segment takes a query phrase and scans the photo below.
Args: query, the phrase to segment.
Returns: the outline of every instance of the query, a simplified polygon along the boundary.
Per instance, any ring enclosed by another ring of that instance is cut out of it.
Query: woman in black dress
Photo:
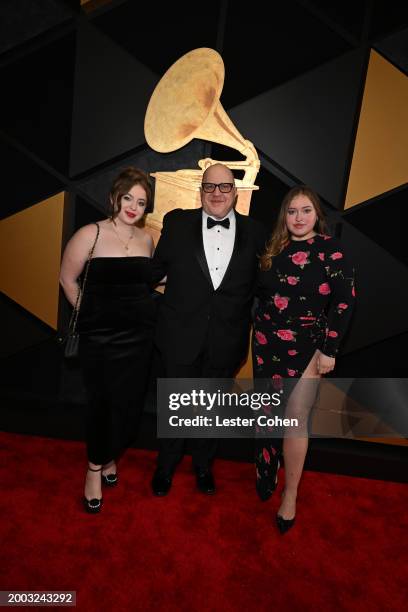
[[[353,269],[339,241],[327,235],[323,212],[317,194],[305,185],[290,190],[283,201],[275,229],[260,262],[258,289],[259,302],[254,314],[254,336],[253,349],[254,377],[271,380],[276,389],[291,380],[293,389],[285,405],[285,417],[298,419],[299,425],[295,432],[286,431],[283,440],[283,453],[285,469],[285,485],[281,504],[276,518],[279,530],[283,533],[294,524],[297,493],[308,445],[307,423],[310,410],[315,400],[318,383],[321,376],[333,370],[339,346],[349,324],[355,296]],[[258,494],[266,500],[277,485],[275,479],[279,465],[278,439],[258,439],[256,458]]]
[[[152,193],[149,177],[142,171],[131,167],[123,170],[114,182],[110,194],[110,217],[98,223],[85,226],[76,232],[65,248],[61,269],[61,283],[67,298],[74,306],[79,290],[78,278],[85,267],[90,252],[94,246],[83,295],[80,299],[78,326],[80,334],[80,359],[87,396],[86,433],[88,464],[83,501],[86,511],[93,513],[99,512],[102,505],[102,485],[115,486],[118,480],[116,462],[118,456],[132,439],[142,408],[146,385],[148,379],[155,321],[155,309],[150,290],[151,262],[153,243],[151,236],[139,226],[150,205]]]

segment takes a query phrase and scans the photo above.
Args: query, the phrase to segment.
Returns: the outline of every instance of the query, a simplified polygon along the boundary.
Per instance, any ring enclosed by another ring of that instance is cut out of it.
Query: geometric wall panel
[[[27,209],[0,221],[0,259],[3,263],[0,272],[0,289],[3,293],[50,326],[56,329],[58,317],[59,278],[64,202],[64,193],[60,193]]]
[[[408,268],[343,219],[343,226],[341,236],[341,241],[355,266],[356,282],[356,307],[352,320],[350,332],[347,336],[341,351],[346,353],[369,346],[391,337],[408,331],[407,305],[408,301]],[[387,359],[387,355],[378,355],[379,360]]]
[[[319,13],[325,15],[331,19],[333,23],[343,28],[358,38],[360,38],[363,31],[365,11],[366,11],[366,2],[362,1],[352,2],[344,2],[344,0],[332,0],[331,2],[327,2],[327,0],[309,0],[308,5],[317,9]]]
[[[267,91],[286,83],[342,55],[351,49],[350,43],[325,23],[304,5],[309,3],[290,0],[270,2],[257,2],[244,15],[237,8],[237,2],[224,3],[228,6],[223,46],[221,52],[226,68],[225,84],[222,98],[224,107],[228,110]],[[343,7],[342,14],[347,11]]]
[[[156,75],[162,75],[177,60],[183,55],[193,49],[201,47],[217,48],[217,34],[219,17],[225,3],[218,0],[206,0],[205,8],[207,17],[197,17],[197,5],[189,0],[178,0],[174,2],[159,2],[156,7],[148,2],[138,2],[134,1],[118,2],[113,3],[111,9],[92,18],[92,23],[112,40],[121,48],[148,68]],[[152,12],[157,13],[152,20]]]
[[[157,171],[173,171],[185,168],[198,168],[197,163],[199,159],[206,157],[205,150],[205,145],[203,141],[194,139],[191,143],[174,152],[167,154],[161,154],[154,151],[147,146],[139,151],[109,166],[78,182],[79,189],[90,198],[95,206],[106,215],[108,210],[108,194],[114,180],[121,170],[128,166],[135,166],[149,173]],[[152,181],[154,185],[154,179]]]
[[[348,163],[349,150],[360,94],[360,88],[365,54],[360,49],[348,53],[247,102],[229,111],[229,115],[242,134],[254,143],[259,150],[299,180],[310,185],[331,205],[341,209],[345,174]]]
[[[70,164],[70,175],[75,176],[144,144],[144,117],[147,105],[158,79],[149,69],[134,58],[91,24],[81,22],[77,35],[77,53]]]
[[[380,342],[367,346],[348,354],[339,360],[336,366],[335,375],[340,378],[355,377],[357,372],[359,377],[386,377],[408,378],[408,363],[406,358],[406,354],[408,342],[408,333],[406,332],[383,340]],[[386,358],[381,358],[381,356],[386,356]]]
[[[0,76],[3,94],[1,98],[0,129],[17,141],[42,160],[46,161],[53,168],[65,173],[68,169],[72,111],[73,85],[75,61],[75,32],[71,31],[63,36],[36,48],[0,68]]]
[[[67,20],[73,17],[70,10],[61,3],[54,0],[30,0],[25,2],[13,0],[6,2],[2,1],[0,20],[0,52],[2,53],[11,47],[18,45]]]
[[[361,206],[350,208],[343,218],[345,220],[382,247],[401,262],[408,266],[408,250],[406,246],[405,230],[404,223],[397,221],[404,219],[407,212],[408,196],[408,188],[395,190]]]
[[[74,226],[73,230],[76,231],[82,227],[86,225],[101,221],[106,218],[107,214],[105,214],[98,208],[92,205],[84,198],[80,195],[75,195],[75,213]]]
[[[369,2],[365,2],[371,9],[369,29],[370,29],[370,37],[374,38],[377,40],[389,34],[390,32],[398,30],[408,25],[408,6],[407,2],[388,2],[385,0],[372,0]]]
[[[386,58],[406,74],[408,74],[408,27],[391,35],[375,44],[375,48]]]
[[[2,165],[2,175],[8,179],[2,181],[0,209],[0,219],[6,217],[32,205],[33,202],[40,201],[50,196],[63,190],[64,186],[61,180],[48,172],[30,157],[26,155],[16,148],[5,141],[0,141],[0,157]]]
[[[351,207],[404,184],[408,181],[408,164],[407,160],[408,142],[408,77],[372,49],[368,70],[350,174],[346,199],[345,208]]]
[[[263,225],[271,233],[277,219],[281,203],[283,199],[290,187],[279,178],[266,169],[262,164],[256,179],[256,184],[260,190],[253,192],[252,197],[249,215]]]
[[[8,298],[4,294],[0,293],[0,319],[2,322],[2,336],[0,346],[0,358],[8,357],[13,354],[24,350],[31,346],[41,343],[50,338],[50,336],[55,336],[55,332],[24,309]]]
[[[187,0],[152,5],[124,0],[91,0],[79,8],[81,0],[2,0],[0,8],[0,80],[3,90],[0,131],[3,185],[0,220],[0,288],[8,293],[0,296],[0,318],[5,324],[2,346],[8,364],[0,370],[0,385],[6,379],[21,397],[37,395],[39,404],[52,395],[53,408],[59,385],[57,350],[54,340],[58,306],[58,278],[61,246],[70,231],[104,216],[107,191],[120,168],[132,164],[149,171],[196,168],[197,160],[211,155],[215,159],[239,159],[239,152],[197,140],[170,154],[155,153],[145,143],[143,125],[147,103],[159,78],[183,53],[202,46],[216,48],[223,56],[226,72],[221,101],[244,137],[253,140],[263,164],[255,182],[261,188],[252,195],[251,215],[271,229],[284,193],[298,180],[311,184],[321,195],[332,232],[339,236],[355,264],[357,300],[355,315],[338,360],[339,376],[408,376],[406,353],[407,339],[408,271],[403,222],[408,188],[399,180],[356,198],[358,203],[344,212],[344,199],[355,139],[358,146],[365,115],[364,105],[359,118],[365,82],[365,102],[372,80],[366,73],[370,46],[387,58],[393,84],[407,68],[406,19],[407,3],[361,0],[351,3],[340,0],[280,0],[272,3],[258,2],[246,7],[227,0],[208,0],[204,9]],[[380,146],[381,166],[371,171],[370,184],[383,176],[389,154],[398,144],[406,114],[400,115],[393,98],[391,107],[380,108],[382,121],[388,129],[397,121],[398,127],[391,143]],[[72,188],[68,177],[73,175],[75,184],[66,209],[62,240],[63,194]],[[67,301],[61,298],[59,320],[67,320],[70,309]],[[396,92],[381,83],[381,104]],[[393,161],[392,172],[406,156],[406,145]],[[378,123],[375,118],[370,127],[379,145]],[[31,400],[21,417],[30,421]]]

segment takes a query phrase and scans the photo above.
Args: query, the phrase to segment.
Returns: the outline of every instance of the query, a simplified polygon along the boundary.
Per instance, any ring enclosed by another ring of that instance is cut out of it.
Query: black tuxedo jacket
[[[225,367],[233,369],[245,358],[248,344],[251,308],[259,256],[264,249],[267,235],[263,227],[251,218],[236,213],[236,231],[233,251],[230,262],[220,286],[214,290],[205,255],[202,234],[202,208],[185,210],[177,209],[165,214],[162,233],[153,258],[153,276],[156,283],[167,274],[165,293],[161,301],[156,337],[156,343],[166,360],[185,365],[191,364],[206,346],[212,364],[216,367]]]

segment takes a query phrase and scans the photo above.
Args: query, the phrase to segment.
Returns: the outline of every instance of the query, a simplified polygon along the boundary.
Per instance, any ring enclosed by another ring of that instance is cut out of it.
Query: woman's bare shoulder
[[[104,220],[102,221],[94,222],[81,227],[74,235],[86,239],[95,238],[97,231],[97,226],[98,224],[100,231],[108,227],[109,220]]]
[[[89,248],[95,239],[97,231],[97,227],[95,223],[91,223],[84,226],[80,228],[74,233],[69,242],[69,246],[72,248]],[[102,222],[99,223],[100,227],[103,222]]]

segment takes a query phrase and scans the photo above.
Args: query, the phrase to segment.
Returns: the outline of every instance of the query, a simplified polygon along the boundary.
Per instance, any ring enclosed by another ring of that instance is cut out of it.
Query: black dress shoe
[[[276,518],[276,523],[279,530],[281,534],[283,534],[287,532],[294,525],[295,521],[295,516],[291,519],[285,519],[277,513]]]
[[[156,470],[151,483],[154,495],[159,496],[163,496],[167,495],[171,488],[172,484],[172,476],[163,472],[159,470]]]
[[[216,490],[215,488],[215,484],[213,476],[209,469],[196,469],[196,476],[197,486],[199,490],[203,493],[208,494],[214,494]]]

